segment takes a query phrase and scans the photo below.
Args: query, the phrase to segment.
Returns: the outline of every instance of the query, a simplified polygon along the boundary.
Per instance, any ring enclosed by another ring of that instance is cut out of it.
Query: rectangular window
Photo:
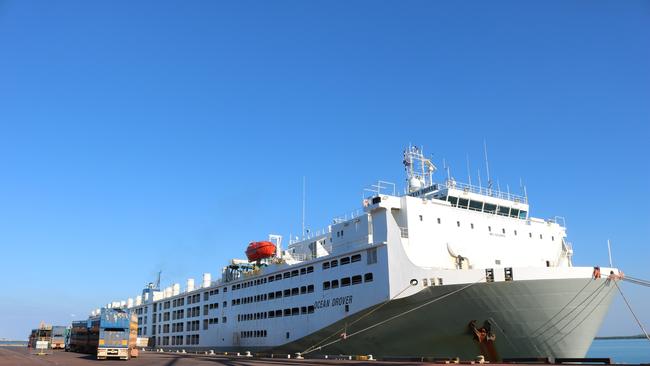
[[[361,256],[360,254],[356,254],[351,257],[351,262],[359,262],[361,260]]]
[[[354,285],[362,283],[362,276],[360,275],[356,275],[352,277],[352,285]]]
[[[350,263],[350,257],[345,257],[340,259],[340,264],[342,265],[346,265]]]
[[[509,216],[509,214],[510,208],[508,207],[503,206],[499,206],[498,215],[505,216]]]
[[[364,282],[372,282],[373,280],[373,273],[366,273],[364,276]]]
[[[469,209],[475,211],[482,211],[483,207],[483,202],[479,201],[471,200],[470,202]]]
[[[330,268],[330,263],[328,262],[324,262],[322,265],[322,269],[325,270]]]
[[[495,204],[485,203],[484,206],[484,211],[485,213],[489,213],[494,214],[496,211],[496,206]]]
[[[330,264],[331,268],[337,267],[338,265],[338,261],[336,260],[332,260]]]
[[[307,266],[307,273],[313,273],[314,269],[314,268],[313,266],[309,266],[308,268]]]
[[[314,291],[314,285],[308,285],[307,288],[307,292],[309,293],[313,293]]]
[[[460,208],[467,209],[469,205],[469,201],[468,199],[460,198],[458,202],[458,207]]]
[[[341,287],[345,287],[350,285],[351,281],[349,277],[346,277],[341,279]]]
[[[323,281],[323,290],[329,290],[330,288],[330,283],[329,281],[325,281],[324,283]]]
[[[339,281],[337,280],[332,280],[331,283],[331,287],[332,289],[340,287],[339,286]]]

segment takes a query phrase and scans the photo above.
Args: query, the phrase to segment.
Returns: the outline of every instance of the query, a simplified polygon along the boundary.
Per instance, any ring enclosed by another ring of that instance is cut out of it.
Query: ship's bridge
[[[454,207],[503,216],[522,219],[527,219],[529,208],[527,197],[485,187],[480,187],[458,182],[452,179],[448,179],[443,185],[434,185],[415,192],[409,193],[410,196],[428,196],[448,202]],[[421,192],[427,190],[429,192]]]

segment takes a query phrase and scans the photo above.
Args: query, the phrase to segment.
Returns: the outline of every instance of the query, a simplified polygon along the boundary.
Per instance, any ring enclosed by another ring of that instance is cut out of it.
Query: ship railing
[[[511,192],[504,192],[498,189],[477,186],[471,185],[466,183],[458,182],[452,179],[447,179],[444,186],[448,188],[454,189],[461,190],[465,192],[476,193],[478,194],[521,203],[528,203],[527,197],[510,193]]]
[[[564,228],[566,228],[565,218],[562,216],[555,216],[552,218],[550,218],[545,221],[552,223],[555,223]]]
[[[366,213],[363,209],[359,208],[351,212],[336,216],[333,219],[333,223],[336,224],[351,220],[364,214]]]

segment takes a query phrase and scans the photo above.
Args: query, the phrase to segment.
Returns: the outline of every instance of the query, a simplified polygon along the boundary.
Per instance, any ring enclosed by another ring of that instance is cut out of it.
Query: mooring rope
[[[395,315],[382,321],[378,322],[360,330],[345,336],[345,338],[339,338],[335,340],[313,349],[307,351],[302,354],[306,354],[318,349],[319,350],[341,341],[352,337],[374,328],[419,309],[426,306],[462,291],[477,284],[481,282],[485,279],[485,276],[480,279],[461,288],[457,289],[425,303],[403,312]]]
[[[646,338],[650,341],[650,337],[647,332],[643,326],[643,325],[633,310],[629,302],[623,293],[620,287],[616,281],[614,281],[615,284],[619,292],[623,298],[628,308],[639,326]]]
[[[546,329],[542,331],[538,334],[532,334],[536,337],[540,337],[550,331],[554,330],[555,327],[562,322],[568,317],[572,315],[574,312],[578,311],[560,330],[555,329],[555,333],[551,336],[549,338],[553,337],[559,332],[565,328],[574,319],[584,311],[583,304],[587,303],[588,304],[597,298],[600,292],[604,287],[607,281],[603,281],[593,291],[572,308],[568,312],[551,324],[546,324]],[[590,283],[594,281],[593,279],[589,279]],[[562,311],[567,307],[565,306],[561,311]]]
[[[645,280],[633,277],[627,276],[622,277],[623,280],[634,284],[643,286],[650,287],[650,281]]]
[[[543,324],[533,331],[530,335],[534,337],[537,336],[537,332],[542,332],[538,335],[541,335],[547,331],[546,327],[552,328],[563,319],[561,319],[557,322],[554,322],[555,318],[561,315],[580,295],[592,282],[593,284],[593,278],[587,279],[585,284],[580,290],[580,291],[575,294],[572,299],[567,302],[563,307]]]
[[[356,323],[378,310],[405,292],[409,288],[414,286],[410,284],[403,289],[391,298],[370,311],[364,314],[350,323],[345,323],[345,325],[341,328],[319,342],[309,347],[304,351],[300,354],[306,354],[314,350],[319,348],[319,345],[336,335],[340,335],[341,333],[346,331],[347,327],[351,326]]]

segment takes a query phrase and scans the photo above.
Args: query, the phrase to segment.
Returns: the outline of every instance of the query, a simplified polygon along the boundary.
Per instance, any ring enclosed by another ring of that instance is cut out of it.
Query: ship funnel
[[[211,274],[209,273],[205,273],[203,274],[202,287],[206,288],[210,286],[211,284]]]
[[[177,283],[173,285],[172,290],[171,296],[175,296],[179,294],[180,294],[180,284]]]
[[[187,292],[190,292],[194,290],[195,283],[193,278],[189,278],[188,280],[187,278]]]

